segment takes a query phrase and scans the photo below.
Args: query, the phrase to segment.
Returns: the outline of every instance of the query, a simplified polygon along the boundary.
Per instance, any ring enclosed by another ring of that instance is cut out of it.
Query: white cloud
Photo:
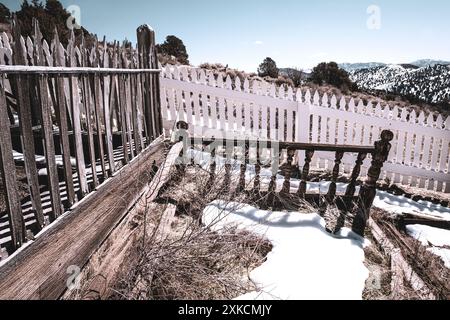
[[[262,41],[258,40],[254,42],[254,45],[262,45],[265,43]]]

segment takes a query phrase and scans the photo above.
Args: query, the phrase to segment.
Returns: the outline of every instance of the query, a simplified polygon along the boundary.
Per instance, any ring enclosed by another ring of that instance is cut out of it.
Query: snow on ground
[[[369,273],[363,263],[365,258],[363,248],[368,242],[345,227],[340,234],[333,236],[325,231],[325,222],[317,213],[305,214],[294,212],[275,212],[260,210],[248,205],[215,201],[206,207],[203,214],[203,223],[218,231],[228,225],[235,224],[240,228],[252,231],[268,238],[273,243],[273,250],[268,254],[267,259],[261,266],[253,270],[250,274],[251,279],[257,283],[262,290],[244,295],[236,299],[308,299],[348,299],[357,300],[362,299],[362,293]]]
[[[448,230],[422,225],[407,225],[406,228],[408,234],[422,243],[422,245],[428,248],[427,250],[430,251],[441,258],[443,260],[446,267],[450,269],[450,230]]]
[[[334,239],[323,231],[323,222],[317,214],[307,216],[294,213],[271,213],[271,219],[286,221],[294,220],[295,227],[281,226],[279,223],[271,228],[266,227],[269,239],[277,244],[264,265],[252,272],[252,277],[266,285],[269,292],[280,294],[282,298],[308,298],[317,297],[330,298],[336,295],[344,297],[346,293],[353,293],[354,288],[337,293],[341,288],[334,283],[340,278],[334,279],[334,269],[339,270],[343,275],[347,275],[346,270],[342,271],[341,259],[333,260],[341,249],[345,255],[348,248],[335,248],[343,244],[343,240],[333,243]],[[384,191],[378,191],[374,201],[374,206],[394,214],[414,212],[441,218],[450,221],[450,209],[427,201],[414,201],[403,196],[396,196]],[[447,267],[450,268],[450,249],[438,246],[444,242],[450,247],[450,232],[423,226],[410,226],[408,230],[411,236],[416,237],[420,234],[433,244],[428,250],[441,257]],[[242,223],[247,227],[251,222],[255,223],[255,217],[268,215],[269,213],[245,207],[245,212],[238,212],[230,216],[233,221]],[[194,158],[196,163],[207,170],[212,156],[208,153],[189,149],[188,156]],[[315,191],[325,194],[331,182],[322,182],[308,183],[308,192]],[[271,169],[262,168],[261,173],[261,183],[269,183],[272,175]],[[253,165],[247,165],[246,181],[250,182],[255,176],[255,169]],[[216,159],[218,171],[224,170],[226,159],[217,155]],[[270,298],[270,293],[252,293],[244,298]],[[240,161],[232,161],[232,172],[238,175],[240,171]],[[346,191],[347,184],[337,183],[337,193]],[[297,189],[300,183],[299,179],[291,179],[291,188]],[[284,176],[277,175],[277,186],[282,187],[284,180]],[[360,261],[355,261],[356,274],[361,272],[356,266],[361,266]],[[211,219],[217,211],[207,214],[206,219]],[[310,264],[300,264],[299,261],[316,261]],[[277,283],[278,288],[271,289],[270,283]],[[218,203],[212,203],[209,209],[217,207]],[[300,282],[303,290],[296,289]],[[300,230],[302,223],[308,226]],[[330,281],[330,286],[326,287],[326,281]],[[334,248],[331,253],[327,248]],[[352,265],[349,270],[354,270]],[[251,218],[249,212],[253,212]],[[308,245],[312,246],[309,251]],[[364,281],[358,282],[363,285]]]
[[[24,162],[24,155],[21,153],[14,150],[13,151],[13,156],[14,160],[20,162]],[[39,155],[35,155],[35,160],[37,164],[45,165],[46,164],[46,160],[44,156]],[[61,155],[55,155],[55,159],[57,166],[62,166],[64,165],[63,160],[63,156]],[[76,159],[72,157],[70,157],[70,162],[72,167],[76,166]]]

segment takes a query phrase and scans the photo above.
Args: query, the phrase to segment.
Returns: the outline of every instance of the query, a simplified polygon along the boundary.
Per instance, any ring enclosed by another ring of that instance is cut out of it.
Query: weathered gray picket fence
[[[162,119],[160,115],[159,72],[156,52],[154,31],[146,25],[137,28],[138,43],[136,48],[127,48],[96,41],[94,45],[88,48],[83,38],[81,45],[77,46],[73,32],[66,48],[61,44],[56,31],[53,40],[50,44],[43,38],[37,21],[33,21],[34,37],[23,38],[16,19],[12,25],[12,37],[2,33],[0,44],[0,165],[2,194],[4,194],[4,208],[0,212],[0,248],[10,253],[20,247],[26,240],[59,217],[75,203],[99,187],[102,182],[115,174],[120,167],[126,165],[162,133]],[[26,195],[19,194],[16,166],[24,167],[26,175]]]

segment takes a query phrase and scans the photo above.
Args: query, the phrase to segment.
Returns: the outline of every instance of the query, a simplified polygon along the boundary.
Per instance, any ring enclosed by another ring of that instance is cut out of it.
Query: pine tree
[[[0,23],[9,23],[11,18],[11,13],[10,11],[4,4],[0,3]]]
[[[263,63],[260,64],[258,70],[257,69],[259,77],[264,77],[268,76],[273,78],[277,78],[279,74],[279,70],[277,66],[275,61],[269,57],[268,57],[264,59]]]
[[[168,35],[164,43],[158,46],[158,49],[160,53],[167,55],[176,57],[179,62],[183,64],[189,64],[188,55],[186,48],[182,40],[177,37],[173,35]]]

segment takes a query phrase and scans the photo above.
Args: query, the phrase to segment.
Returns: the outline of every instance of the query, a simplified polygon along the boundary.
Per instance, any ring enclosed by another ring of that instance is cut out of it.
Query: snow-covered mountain
[[[437,60],[429,59],[420,59],[422,60],[417,60],[413,62],[409,63],[418,67],[422,67],[433,66],[438,64],[445,65],[450,65],[450,61]]]
[[[418,67],[414,64],[406,64],[402,65],[387,65],[355,70],[349,72],[351,80],[357,83],[358,87],[363,89],[380,90],[392,93],[408,96],[413,96],[429,103],[433,103],[450,102],[450,65],[434,64],[424,67]]]
[[[339,64],[339,68],[346,70],[348,72],[364,69],[367,69],[382,66],[386,66],[386,64],[385,63],[375,62],[369,62],[367,63],[343,63]]]
[[[382,66],[386,66],[389,64],[378,62],[367,62],[365,63],[340,63],[339,66],[340,68],[345,70],[348,72],[350,72],[363,69],[368,69]],[[429,59],[420,59],[422,60],[417,60],[412,62],[406,63],[404,64],[406,65],[412,65],[420,68],[423,67],[433,66],[438,64],[445,65],[450,65],[450,61],[437,60]]]

